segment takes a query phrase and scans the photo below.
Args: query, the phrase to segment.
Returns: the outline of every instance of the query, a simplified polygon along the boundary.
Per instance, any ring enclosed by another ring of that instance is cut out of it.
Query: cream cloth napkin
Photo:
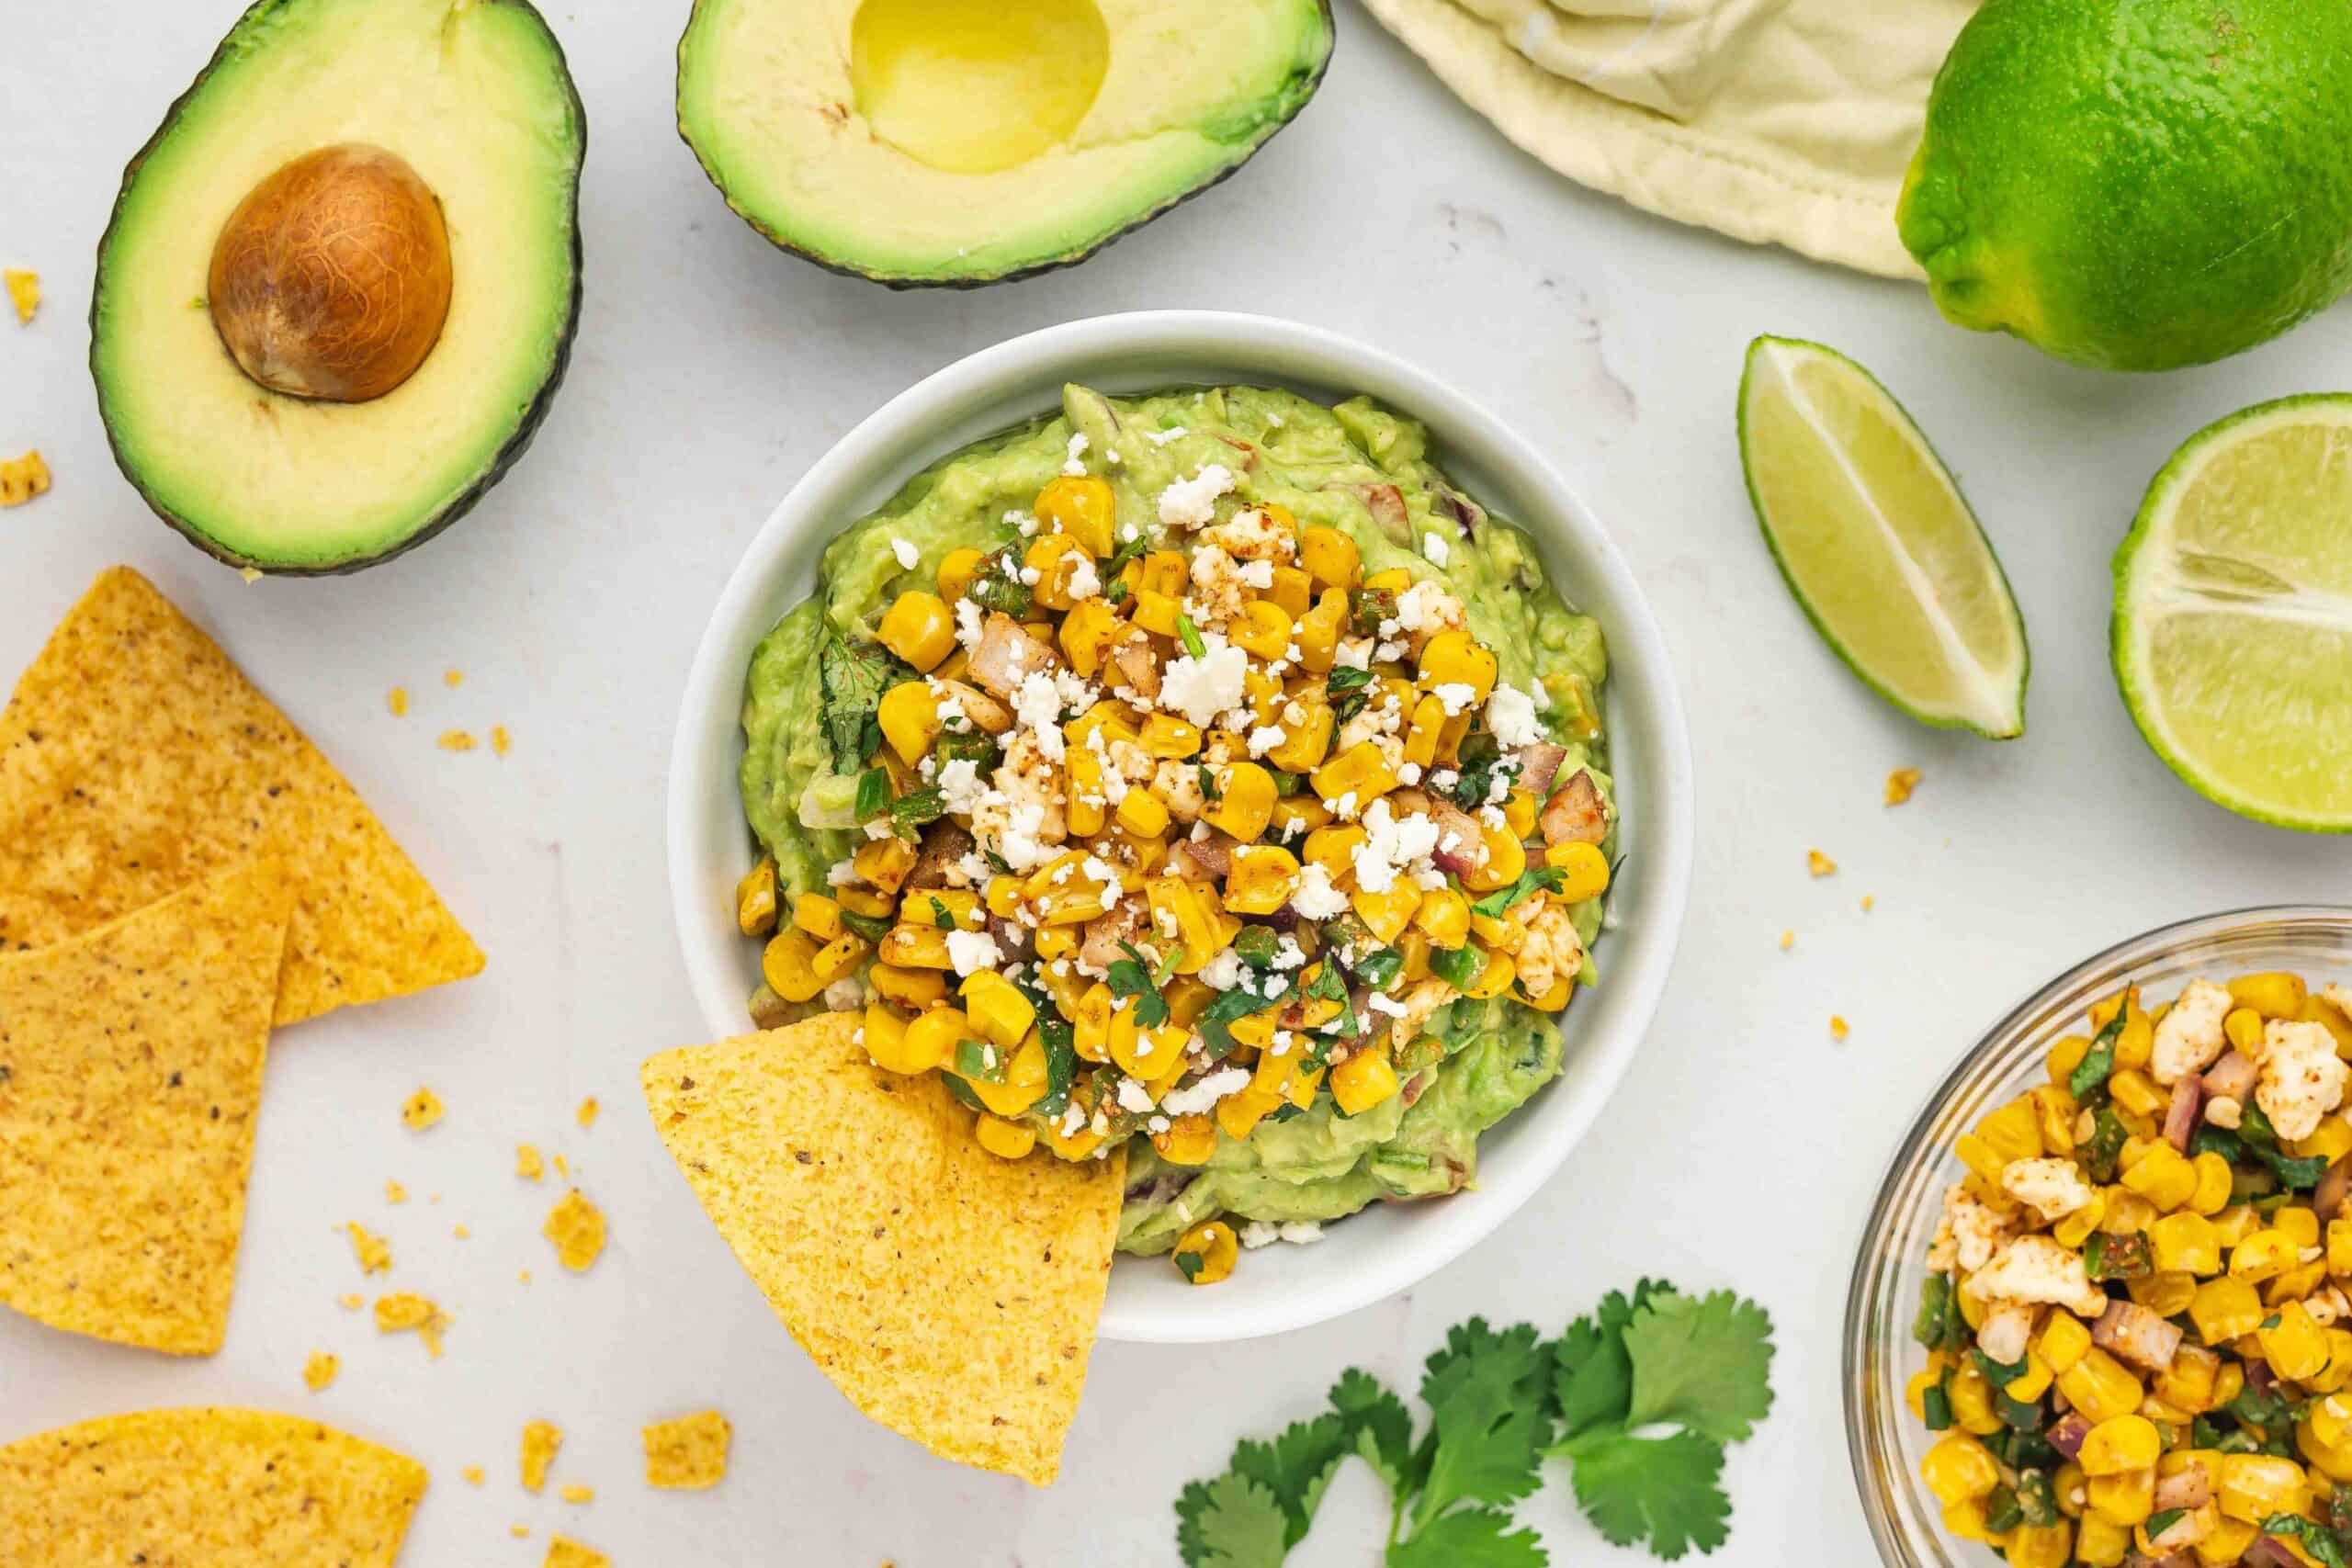
[[[1364,0],[1365,6],[1512,141],[1570,178],[1677,220],[1706,226],[1747,242],[1778,243],[1819,259],[1885,276],[1919,276],[1896,236],[1893,211],[1937,68],[1977,0]]]

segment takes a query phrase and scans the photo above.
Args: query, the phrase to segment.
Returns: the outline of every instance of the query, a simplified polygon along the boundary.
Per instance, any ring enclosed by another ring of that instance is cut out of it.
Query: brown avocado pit
[[[327,401],[365,403],[406,382],[432,351],[446,321],[453,288],[450,250],[441,206],[408,162],[379,146],[347,143],[322,148],[288,162],[257,184],[231,213],[215,243],[209,270],[209,308],[222,343],[249,378],[276,392]]]

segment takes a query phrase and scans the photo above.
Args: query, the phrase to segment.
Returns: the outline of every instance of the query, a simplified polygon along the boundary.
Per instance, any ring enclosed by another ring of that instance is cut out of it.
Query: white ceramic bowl
[[[1562,1076],[1481,1140],[1477,1187],[1437,1202],[1379,1206],[1330,1227],[1321,1245],[1256,1252],[1216,1288],[1193,1288],[1161,1260],[1122,1259],[1114,1269],[1099,1332],[1123,1341],[1212,1343],[1311,1325],[1411,1287],[1494,1230],[1558,1168],[1623,1075],[1659,1001],[1684,914],[1692,866],[1692,772],[1681,705],[1658,628],[1624,562],[1598,523],[1533,449],[1452,388],[1378,350],[1285,321],[1217,312],[1156,311],[1108,316],[1039,331],[976,354],[929,377],[865,421],[803,477],[771,514],[728,584],[702,638],[684,694],[670,777],[669,848],[675,917],[693,987],[714,1038],[747,1031],[746,998],[758,981],[756,947],[734,929],[731,890],[754,853],[736,790],[742,680],[753,646],[785,611],[809,594],[821,546],[930,461],[1023,419],[1056,408],[1068,380],[1128,394],[1182,384],[1280,384],[1329,401],[1360,392],[1429,423],[1436,460],[1468,493],[1532,533],[1556,588],[1602,623],[1611,655],[1606,709],[1628,857],[1612,897],[1613,925],[1597,950],[1605,980],[1565,1014],[1567,1051]]]

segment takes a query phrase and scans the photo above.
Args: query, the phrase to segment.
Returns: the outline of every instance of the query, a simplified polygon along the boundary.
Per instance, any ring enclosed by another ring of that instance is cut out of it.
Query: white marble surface
[[[1562,184],[1497,139],[1351,6],[1322,98],[1240,176],[1073,272],[976,293],[888,294],[776,254],[725,210],[671,129],[671,51],[684,6],[556,6],[593,128],[582,202],[588,293],[570,378],[534,449],[483,508],[422,552],[352,579],[244,584],[155,524],[109,462],[84,367],[89,259],[124,163],[233,18],[231,4],[95,2],[20,17],[0,63],[0,261],[41,269],[50,299],[30,331],[0,324],[0,448],[39,445],[56,471],[52,494],[0,518],[0,672],[14,672],[96,570],[131,561],[202,619],[354,778],[490,952],[482,978],[283,1035],[270,1068],[236,1311],[221,1356],[173,1363],[0,1320],[0,1437],[130,1407],[210,1400],[309,1411],[422,1456],[435,1472],[407,1563],[536,1563],[551,1526],[608,1550],[625,1568],[782,1562],[944,1568],[1173,1563],[1169,1505],[1184,1479],[1219,1468],[1230,1440],[1303,1415],[1350,1364],[1407,1383],[1444,1327],[1471,1312],[1556,1324],[1645,1272],[1760,1297],[1780,1325],[1776,1413],[1728,1467],[1737,1516],[1724,1563],[1871,1561],[1841,1438],[1836,1332],[1856,1234],[1897,1129],[1955,1055],[2025,989],[2098,946],[2161,920],[2250,902],[2346,897],[2352,849],[2242,824],[2180,787],[2141,745],[2115,695],[2105,654],[2109,555],[2162,457],[2203,422],[2261,397],[2341,385],[2352,331],[2343,311],[2231,365],[2145,381],[2082,373],[1941,325],[1922,295],[1670,226]],[[1546,447],[1614,529],[1664,620],[1691,709],[1702,793],[1698,888],[1672,996],[1604,1122],[1516,1222],[1418,1291],[1317,1330],[1214,1350],[1103,1347],[1059,1487],[1046,1493],[949,1467],[853,1415],[786,1339],[693,1205],[637,1106],[634,1063],[697,1032],[666,917],[662,783],[678,689],[707,609],[755,525],[807,463],[890,393],[957,355],[1035,325],[1125,308],[1210,305],[1287,314],[1378,342],[1452,378]],[[2006,747],[1919,730],[1864,694],[1826,654],[1781,590],[1742,494],[1730,418],[1742,351],[1759,331],[1823,338],[1881,373],[1940,443],[1998,540],[2035,639],[2030,737]],[[401,1285],[435,1295],[457,1318],[442,1361],[335,1305],[363,1284],[335,1224],[356,1217],[391,1236]],[[733,1473],[713,1495],[648,1494],[638,1468],[640,1422],[716,1403],[738,1423]],[[613,1245],[593,1275],[564,1278],[537,1229],[557,1190],[514,1179],[514,1143],[560,1149],[612,1222]],[[1372,1482],[1357,1472],[1336,1489],[1303,1564],[1370,1562]],[[557,1477],[599,1488],[584,1508],[518,1491],[514,1444],[532,1416],[569,1429]],[[1612,1562],[1556,1482],[1523,1508],[1566,1562]],[[509,725],[514,754],[439,752],[437,730]],[[419,1081],[444,1094],[449,1119],[420,1138],[395,1113]],[[342,1381],[312,1397],[299,1374],[312,1347],[342,1354]],[[1901,763],[1928,775],[1908,807],[1882,808],[1881,780]],[[571,1111],[593,1093],[606,1114],[584,1133]],[[393,683],[416,694],[406,720],[384,711]],[[1808,846],[1844,868],[1809,881]]]

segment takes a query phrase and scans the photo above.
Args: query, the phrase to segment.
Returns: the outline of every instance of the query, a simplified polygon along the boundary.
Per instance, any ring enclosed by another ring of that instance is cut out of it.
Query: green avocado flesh
[[[1140,522],[1139,547],[1170,541],[1157,513],[1160,492],[1209,464],[1235,464],[1239,488],[1219,509],[1274,502],[1304,524],[1338,527],[1356,541],[1366,575],[1396,567],[1442,582],[1463,601],[1472,636],[1496,654],[1501,682],[1544,694],[1544,729],[1568,752],[1560,776],[1589,767],[1605,796],[1611,793],[1600,714],[1608,661],[1600,626],[1559,601],[1525,533],[1474,506],[1429,459],[1424,428],[1361,397],[1329,408],[1288,391],[1237,387],[1114,399],[1072,385],[1058,413],[976,443],[930,467],[877,510],[835,536],[820,557],[817,592],[786,613],[756,649],[747,672],[740,784],[748,823],[776,861],[782,895],[828,890],[827,871],[864,840],[850,826],[854,781],[833,772],[818,650],[831,633],[865,642],[899,592],[933,586],[943,557],[961,546],[989,551],[1019,537],[1014,519],[1069,463],[1073,436],[1086,436],[1087,469],[1110,483],[1121,525]],[[1130,1179],[1121,1245],[1133,1251],[1166,1251],[1183,1226],[1218,1214],[1272,1223],[1337,1219],[1377,1200],[1450,1193],[1473,1179],[1477,1134],[1522,1103],[1560,1069],[1559,1020],[1505,998],[1441,1007],[1427,1030],[1447,1046],[1408,1109],[1400,1095],[1354,1119],[1339,1116],[1327,1094],[1303,1113],[1262,1122],[1240,1143],[1220,1133],[1216,1155],[1197,1173],[1165,1167],[1145,1139],[1129,1137]],[[1578,933],[1589,946],[1600,931],[1601,899],[1575,907]],[[1432,533],[1447,541],[1442,569],[1426,559],[1419,542]],[[915,565],[901,567],[898,544],[910,546]],[[1476,522],[1466,537],[1456,515],[1465,508]]]
[[[899,286],[985,283],[1073,262],[1234,171],[1305,106],[1319,84],[1334,41],[1329,0],[697,0],[678,51],[677,116],[680,131],[731,208],[768,239],[831,267]]]
[[[160,515],[217,558],[273,572],[346,571],[400,552],[455,520],[503,472],[528,442],[564,369],[579,306],[577,193],[586,125],[559,45],[538,14],[522,0],[264,0],[247,11],[130,166],[98,253],[91,363],[103,414],[119,466]],[[211,255],[225,221],[254,186],[287,163],[322,147],[356,142],[384,148],[406,162],[438,200],[447,234],[452,284],[447,320],[424,362],[393,389],[365,402],[318,401],[271,391],[247,377],[224,346],[206,299]]]

